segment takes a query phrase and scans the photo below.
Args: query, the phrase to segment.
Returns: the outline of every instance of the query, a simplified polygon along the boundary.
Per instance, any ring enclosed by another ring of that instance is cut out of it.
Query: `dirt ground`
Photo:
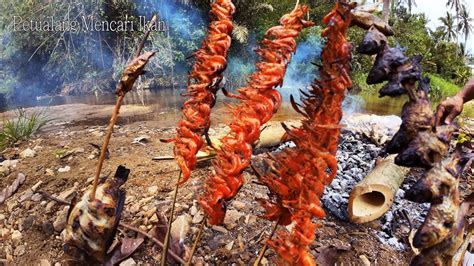
[[[34,138],[2,154],[5,159],[16,159],[22,151],[30,147],[35,153],[32,158],[19,158],[16,166],[6,175],[0,178],[0,185],[2,189],[13,182],[19,172],[26,175],[26,181],[12,197],[0,206],[0,259],[13,259],[13,265],[74,265],[74,259],[64,252],[61,237],[67,211],[66,207],[41,196],[37,191],[43,191],[67,200],[71,199],[73,192],[82,194],[91,184],[97,158],[97,150],[90,143],[101,145],[106,126],[92,126],[87,123],[57,121]],[[152,121],[125,123],[116,127],[109,147],[110,159],[105,162],[103,174],[111,173],[121,164],[132,170],[127,182],[123,187],[127,193],[122,221],[148,232],[160,224],[156,219],[160,214],[168,216],[174,186],[179,172],[173,161],[153,161],[152,157],[172,155],[172,144],[162,144],[159,139],[173,137],[175,131],[171,124],[161,121]],[[272,227],[271,223],[258,217],[262,210],[254,198],[266,197],[266,189],[255,184],[256,177],[250,170],[245,173],[246,182],[236,198],[228,206],[228,216],[223,227],[206,227],[194,260],[197,265],[249,265],[254,261]],[[321,228],[317,230],[315,243],[311,246],[311,253],[316,257],[333,259],[340,265],[363,265],[368,261],[373,265],[407,265],[413,255],[410,248],[399,250],[381,241],[377,234],[382,224],[379,220],[363,225],[352,224],[336,218],[329,213],[326,219],[321,221]],[[203,162],[193,174],[192,179],[179,191],[173,237],[183,245],[181,256],[187,258],[203,216],[195,199],[204,178],[210,175],[211,168],[208,162]],[[146,239],[144,243],[125,265],[158,265],[161,257],[161,250],[151,241]],[[397,228],[401,243],[405,241],[408,233],[406,224]],[[263,262],[275,265],[275,253],[269,249]],[[136,236],[133,232],[120,228],[118,238]],[[132,144],[133,139],[140,136],[147,136],[149,142],[142,144]],[[472,192],[473,186],[465,180],[462,186]],[[39,187],[34,192],[30,189],[39,183]]]

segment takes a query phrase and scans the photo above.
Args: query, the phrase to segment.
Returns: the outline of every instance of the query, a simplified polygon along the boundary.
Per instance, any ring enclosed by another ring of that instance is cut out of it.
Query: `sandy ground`
[[[20,158],[15,166],[0,179],[0,188],[4,188],[14,180],[19,172],[27,176],[26,181],[12,197],[0,206],[0,259],[9,258],[17,265],[71,265],[74,260],[64,252],[61,237],[68,209],[35,193],[39,190],[70,200],[73,192],[83,193],[90,186],[95,168],[97,150],[89,143],[102,144],[107,116],[97,114],[98,108],[108,114],[112,110],[108,107],[88,107],[84,117],[84,107],[75,106],[65,112],[63,108],[49,110],[56,118],[44,131],[28,141],[6,151],[2,156],[8,159],[14,159],[28,147],[36,152],[32,158]],[[118,165],[124,165],[132,170],[128,181],[124,186],[127,196],[122,220],[145,231],[149,231],[160,225],[156,218],[161,214],[168,216],[173,189],[178,173],[177,167],[173,161],[152,161],[153,157],[172,154],[172,145],[160,143],[159,139],[173,137],[175,133],[173,115],[164,117],[158,121],[135,122],[131,120],[127,122],[127,117],[146,115],[150,111],[140,107],[125,107],[122,112],[122,119],[116,129],[109,147],[110,159],[105,162],[103,174],[113,172]],[[256,178],[252,171],[245,171],[246,184],[234,200],[228,206],[228,217],[224,225],[219,227],[205,228],[203,238],[194,259],[197,264],[222,265],[248,265],[254,261],[272,227],[271,223],[258,217],[262,210],[255,199],[266,195],[267,189],[255,184]],[[316,257],[333,259],[346,265],[363,265],[366,259],[374,265],[407,265],[412,255],[411,249],[405,245],[406,249],[400,250],[380,240],[381,219],[365,225],[356,225],[338,219],[329,212],[327,218],[321,221],[321,228],[317,230],[315,243],[311,246],[311,253]],[[202,162],[190,181],[179,191],[173,237],[182,244],[181,257],[187,257],[203,217],[195,199],[204,178],[210,175],[211,168],[208,162]],[[161,255],[159,247],[147,240],[131,258],[139,265],[158,265]],[[131,144],[134,138],[146,135],[150,142],[143,144]],[[406,223],[397,233],[400,242],[406,242]],[[265,258],[266,263],[275,265],[275,254],[270,249]],[[131,232],[120,228],[118,238],[136,236]],[[210,134],[215,134],[224,129],[220,123]],[[87,121],[99,121],[103,126],[91,126]],[[288,119],[287,114],[276,116],[279,121]],[[472,191],[472,184],[465,184],[464,189]],[[30,190],[39,183],[37,191]],[[61,159],[68,151],[73,153]],[[226,120],[222,116],[213,120]]]

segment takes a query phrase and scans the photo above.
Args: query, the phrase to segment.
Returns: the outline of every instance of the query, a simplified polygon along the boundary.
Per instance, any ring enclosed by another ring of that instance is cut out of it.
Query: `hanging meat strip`
[[[239,94],[228,96],[240,99],[241,104],[231,107],[233,118],[230,126],[231,132],[221,140],[222,144],[221,149],[217,154],[217,158],[213,162],[215,173],[207,181],[204,194],[200,196],[199,203],[208,216],[208,222],[213,225],[222,223],[225,215],[225,201],[231,200],[237,193],[243,183],[242,171],[249,165],[254,143],[259,139],[261,126],[270,120],[281,104],[281,95],[275,88],[282,85],[286,69],[296,49],[296,38],[303,28],[310,26],[314,23],[302,20],[308,11],[308,7],[297,5],[292,12],[283,16],[280,20],[281,25],[270,28],[266,33],[266,38],[261,43],[261,48],[257,50],[262,60],[256,64],[257,70],[251,77],[247,87],[238,89]]]
[[[202,135],[207,134],[211,122],[210,117],[211,109],[215,103],[215,98],[222,78],[222,74],[228,64],[226,59],[231,43],[231,34],[233,29],[232,18],[235,8],[231,0],[216,0],[211,6],[210,16],[213,20],[210,24],[206,39],[202,42],[202,47],[194,54],[195,64],[189,75],[187,93],[184,95],[191,97],[183,104],[182,111],[184,118],[178,124],[177,133],[177,137],[171,141],[175,141],[174,154],[177,162],[182,172],[181,185],[189,179],[192,170],[196,167],[197,161],[196,155],[203,145]]]
[[[320,70],[320,79],[314,82],[309,92],[303,93],[301,106],[292,101],[294,108],[305,117],[300,128],[287,129],[288,135],[296,144],[296,148],[289,148],[274,156],[266,162],[271,168],[264,175],[258,173],[260,181],[267,186],[271,192],[270,196],[271,200],[259,199],[266,212],[264,217],[284,225],[294,222],[294,226],[291,232],[280,231],[275,239],[267,243],[274,248],[283,262],[290,265],[316,265],[307,247],[314,241],[314,231],[318,226],[311,221],[313,217],[323,218],[325,214],[320,201],[325,186],[330,184],[336,175],[337,163],[335,156],[341,127],[339,123],[342,117],[341,105],[345,95],[346,90],[352,86],[349,74],[351,70],[351,57],[352,45],[346,41],[347,30],[351,23],[351,10],[356,6],[338,1],[334,9],[322,20],[327,26],[321,35],[327,39],[327,43],[322,53],[323,64]]]

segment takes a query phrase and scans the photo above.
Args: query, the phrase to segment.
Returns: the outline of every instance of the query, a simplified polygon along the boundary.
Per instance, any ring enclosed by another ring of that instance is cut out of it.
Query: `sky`
[[[440,17],[444,17],[446,13],[447,9],[446,4],[447,0],[435,0],[437,1],[429,0],[415,0],[417,6],[412,9],[412,13],[425,13],[430,20],[428,24],[430,28],[434,29],[441,24],[438,18]],[[474,45],[473,32],[467,42],[467,49],[469,53],[474,55]],[[468,6],[470,16],[474,18],[474,2],[471,0],[465,0],[465,4]],[[464,35],[459,39],[464,42]],[[454,11],[451,11],[451,14],[454,14]]]

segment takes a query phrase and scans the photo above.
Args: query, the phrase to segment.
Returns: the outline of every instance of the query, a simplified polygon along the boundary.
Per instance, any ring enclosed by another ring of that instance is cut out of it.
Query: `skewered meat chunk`
[[[459,151],[458,151],[449,157],[438,163],[431,169],[413,186],[406,192],[405,196],[408,200],[421,203],[429,202],[436,203],[441,203],[445,195],[447,195],[458,185],[457,181],[461,174],[468,160],[464,158]]]
[[[442,242],[449,234],[456,221],[460,205],[460,199],[459,192],[457,188],[457,181],[456,185],[452,187],[448,194],[445,195],[441,203],[432,203],[424,222],[422,226],[417,231],[413,240],[413,245],[418,248],[426,249]]]
[[[372,26],[367,32],[363,40],[358,47],[357,51],[362,54],[370,55],[374,55],[379,53],[382,49],[384,49],[388,42],[386,36],[382,33],[374,26]]]
[[[413,266],[436,266],[451,265],[450,261],[463,242],[465,229],[467,225],[466,217],[469,210],[468,205],[462,204],[457,214],[455,221],[452,225],[447,237],[440,243],[426,249],[422,250],[420,254],[414,257],[410,265]]]
[[[370,71],[368,75],[367,82],[369,84],[377,84],[382,82],[388,80],[390,74],[393,70],[402,65],[406,63],[408,59],[404,54],[404,50],[398,45],[394,48],[390,48],[387,44],[378,54],[374,65]]]
[[[65,232],[65,249],[75,248],[84,255],[89,262],[98,263],[103,263],[106,257],[106,253],[113,241],[115,236],[116,230],[121,218],[121,214],[125,200],[125,192],[119,188],[127,181],[130,170],[122,166],[119,166],[113,178],[106,178],[102,180],[97,189],[95,199],[90,202],[90,191],[84,194],[79,202],[73,199],[69,210]]]
[[[394,71],[389,74],[389,82],[379,91],[380,97],[387,96],[398,96],[404,94],[408,92],[404,84],[409,83],[413,83],[421,79],[421,74],[422,70],[421,64],[422,56],[415,56],[410,62],[403,65],[399,67]],[[424,87],[426,83],[429,85],[429,79],[427,80],[422,83]]]
[[[341,106],[347,89],[353,85],[350,78],[352,45],[346,39],[347,30],[351,22],[350,12],[356,6],[338,1],[336,6],[323,20],[326,26],[321,35],[328,40],[322,54],[322,65],[320,69],[320,79],[314,82],[308,92],[302,92],[301,105],[292,100],[292,104],[296,111],[304,116],[301,127],[295,128],[284,127],[290,139],[295,143],[296,147],[288,148],[266,160],[269,170],[263,173],[258,172],[259,181],[268,187],[271,193],[269,199],[259,199],[260,203],[265,210],[264,218],[275,221],[282,225],[294,223],[294,227],[290,232],[283,230],[278,231],[277,237],[267,242],[278,254],[282,265],[316,265],[309,251],[309,246],[314,240],[314,230],[319,226],[312,221],[313,217],[322,218],[326,215],[320,201],[325,186],[331,183],[337,172],[337,162],[335,156],[341,127],[340,122],[342,115]]]
[[[356,10],[351,13],[352,20],[351,18],[353,24],[358,26],[363,29],[368,30],[372,27],[375,27],[386,36],[390,36],[394,35],[394,32],[392,28],[382,19],[368,12],[361,11],[357,10]]]
[[[240,100],[240,105],[230,106],[232,114],[231,130],[229,134],[220,140],[222,144],[213,163],[214,173],[206,182],[205,191],[199,198],[199,203],[207,215],[209,224],[215,225],[223,223],[226,211],[225,202],[231,200],[238,192],[244,181],[242,172],[249,166],[254,144],[259,138],[261,126],[270,120],[281,104],[281,96],[275,87],[282,86],[287,67],[291,60],[293,54],[296,50],[296,43],[295,38],[297,34],[307,27],[315,24],[304,19],[309,7],[297,5],[292,12],[283,16],[280,20],[281,25],[269,29],[266,34],[266,38],[261,43],[261,48],[257,50],[262,60],[256,64],[257,71],[251,76],[248,86],[237,90],[238,94],[227,94]]]
[[[433,125],[433,116],[434,114],[428,96],[428,86],[425,84],[429,81],[425,79],[419,82],[419,90],[415,93],[413,86],[407,87],[410,99],[403,107],[401,116],[402,122],[400,129],[394,136],[387,146],[386,151],[391,154],[398,153],[404,150],[420,131],[431,130]]]
[[[450,142],[454,133],[457,128],[451,124],[446,126],[440,126],[433,129],[435,130],[430,130],[419,132],[415,139],[410,143],[406,149],[399,153],[395,159],[395,163],[401,166],[410,167],[418,167],[431,168],[436,163],[442,160],[443,156],[448,152]]]
[[[211,122],[210,118],[211,110],[215,104],[216,100],[216,94],[222,79],[222,74],[227,66],[227,62],[226,58],[231,44],[231,35],[233,28],[232,18],[235,8],[231,0],[216,0],[211,5],[210,15],[212,19],[209,28],[206,39],[202,42],[202,46],[198,51],[194,53],[195,63],[189,75],[187,93],[182,96],[191,96],[184,104],[182,108],[183,118],[178,124],[177,133],[177,138],[165,142],[175,141],[174,154],[177,162],[182,172],[181,184],[185,183],[190,177],[191,171],[195,169],[197,163],[197,159],[196,155],[204,144],[202,135],[207,135]]]

